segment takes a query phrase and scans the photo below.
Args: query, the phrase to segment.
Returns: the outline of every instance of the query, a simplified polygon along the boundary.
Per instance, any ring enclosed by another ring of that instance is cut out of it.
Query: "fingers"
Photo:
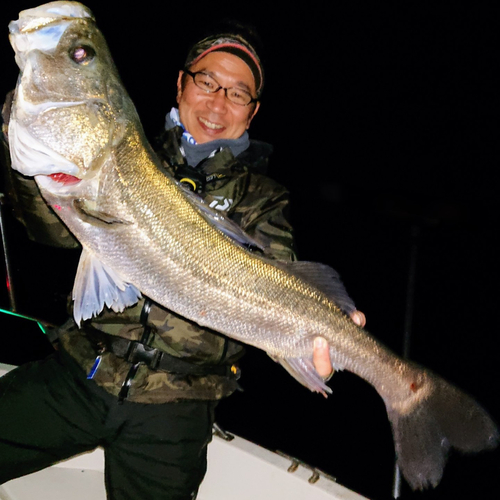
[[[332,365],[330,357],[328,344],[326,340],[321,337],[317,337],[314,341],[313,358],[313,362],[317,372],[323,379],[328,380],[333,374],[334,370],[332,369]]]
[[[314,365],[319,375],[326,381],[330,379],[334,372],[332,365],[327,341],[322,337],[316,337],[314,341],[313,360]],[[364,327],[366,323],[366,316],[360,311],[356,310],[351,313],[351,318],[355,324],[361,327]]]
[[[356,310],[351,313],[351,318],[355,324],[356,324],[361,327],[364,327],[366,324],[366,318],[364,314],[360,311]]]

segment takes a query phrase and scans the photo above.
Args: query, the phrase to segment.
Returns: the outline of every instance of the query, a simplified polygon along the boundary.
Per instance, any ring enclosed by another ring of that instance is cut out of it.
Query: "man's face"
[[[177,97],[180,119],[187,130],[199,144],[218,139],[238,139],[249,126],[259,107],[259,102],[244,106],[233,103],[226,98],[225,93],[222,89],[215,93],[208,93],[197,87],[194,83],[192,77],[188,76],[183,90],[182,81],[183,72],[181,70],[177,84]],[[211,76],[224,88],[236,87],[245,90],[255,97],[255,81],[250,69],[243,60],[232,54],[224,52],[213,52],[208,54],[190,68],[193,73],[201,71]]]

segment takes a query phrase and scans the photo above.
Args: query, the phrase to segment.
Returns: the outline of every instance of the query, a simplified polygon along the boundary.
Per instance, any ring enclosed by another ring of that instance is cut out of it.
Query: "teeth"
[[[210,129],[221,129],[224,127],[221,125],[210,122],[209,121],[205,119],[200,117],[199,120]]]

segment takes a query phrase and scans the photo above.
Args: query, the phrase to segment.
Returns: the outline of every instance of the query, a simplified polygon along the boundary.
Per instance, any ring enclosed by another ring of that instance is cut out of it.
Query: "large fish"
[[[9,127],[12,166],[24,175],[34,176],[46,201],[81,242],[83,250],[74,287],[75,317],[78,322],[99,313],[105,305],[117,311],[136,302],[141,293],[183,316],[226,335],[264,350],[311,391],[331,392],[312,366],[313,339],[318,335],[327,339],[334,368],[350,370],[373,385],[385,402],[394,437],[398,466],[413,489],[438,485],[450,447],[469,453],[496,446],[499,432],[488,415],[475,401],[431,372],[393,354],[343,313],[332,270],[319,264],[274,262],[247,248],[244,236],[231,234],[231,225],[211,216],[210,211],[185,192],[162,168],[146,139],[134,107],[122,85],[101,32],[97,28],[91,11],[77,2],[54,2],[21,12],[18,20],[10,23],[10,37],[20,71]]]

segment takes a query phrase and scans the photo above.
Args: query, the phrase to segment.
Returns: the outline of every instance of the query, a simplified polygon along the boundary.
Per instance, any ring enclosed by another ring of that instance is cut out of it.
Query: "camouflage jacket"
[[[207,159],[194,171],[189,170],[179,149],[180,129],[173,129],[163,133],[155,145],[164,167],[180,180],[192,173],[202,184],[199,194],[215,209],[221,210],[263,246],[265,254],[272,258],[295,260],[291,227],[285,217],[289,201],[287,190],[264,174],[271,148],[268,144],[252,141],[248,149],[235,158],[229,149],[224,149]],[[107,309],[88,324],[94,330],[131,340],[141,340],[146,324],[151,333],[147,343],[152,347],[192,363],[200,365],[232,364],[243,355],[243,346],[215,332],[197,325],[152,302],[146,321],[143,312],[145,298],[119,315]],[[132,378],[127,400],[144,403],[161,403],[187,399],[205,399],[216,400],[229,395],[238,388],[236,378],[212,374],[202,376],[177,374],[161,370],[152,370],[143,364]],[[26,193],[23,198],[24,212],[18,215],[29,226],[27,215],[37,219],[36,229],[28,229],[28,235],[37,240],[41,219],[48,223],[50,229],[41,236],[44,243],[56,244],[59,237],[65,247],[75,243],[58,220],[44,204],[39,195],[29,200]],[[99,347],[85,328],[79,329],[70,321],[60,329],[59,340],[63,347],[87,373],[91,372],[99,352]],[[104,350],[100,355],[100,364],[93,377],[96,383],[114,395],[118,395],[132,364]],[[37,190],[33,181],[23,178],[14,172],[14,182],[22,187],[21,192]]]

